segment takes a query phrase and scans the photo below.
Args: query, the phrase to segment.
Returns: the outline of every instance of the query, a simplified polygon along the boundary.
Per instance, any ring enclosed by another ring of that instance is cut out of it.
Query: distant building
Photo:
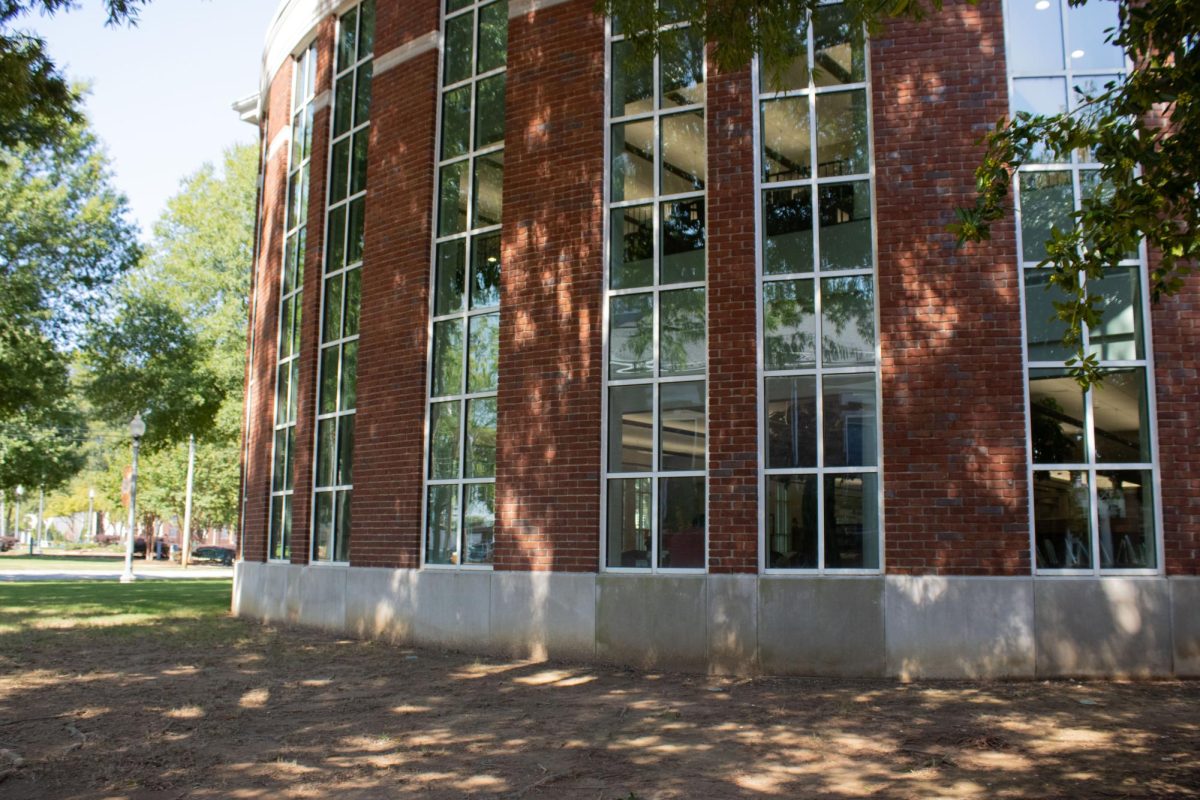
[[[281,4],[267,41],[260,96],[235,107],[261,129],[263,176],[252,305],[242,544],[235,597],[237,613],[438,646],[718,671],[905,676],[1200,675],[1200,281],[1160,304],[1149,303],[1144,250],[1105,277],[1103,323],[1086,335],[1108,378],[1086,394],[1071,380],[1040,261],[1049,232],[1100,187],[1090,154],[1021,167],[1017,212],[987,243],[959,248],[946,227],[973,198],[981,136],[1011,110],[1057,111],[1127,67],[1102,32],[1116,22],[1114,4],[1035,0],[951,7],[922,24],[893,24],[868,42],[839,5],[825,5],[801,34],[803,55],[784,70],[716,71],[689,27],[673,22],[654,64],[637,62],[619,28],[594,15],[593,0],[366,0],[360,3],[289,0]]]

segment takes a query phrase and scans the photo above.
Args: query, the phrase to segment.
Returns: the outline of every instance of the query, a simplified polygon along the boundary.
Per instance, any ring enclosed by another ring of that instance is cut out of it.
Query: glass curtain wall
[[[673,21],[667,3],[660,8],[665,18],[659,54],[650,61],[638,58],[616,19],[610,22],[607,203],[608,247],[606,302],[607,332],[604,550],[606,568],[654,570],[704,569],[706,565],[707,346],[706,341],[706,190],[707,170],[704,41],[686,23]]]
[[[345,561],[349,560],[357,362],[371,89],[375,17],[375,0],[367,0],[338,18],[331,139],[320,345],[312,561]]]
[[[291,133],[285,214],[285,239],[282,259],[272,469],[270,525],[268,558],[287,561],[291,555],[292,498],[294,487],[294,458],[299,372],[299,353],[306,230],[317,58],[317,50],[315,42],[293,62]]]
[[[844,5],[823,5],[797,30],[797,57],[788,64],[759,63],[756,97],[759,125],[758,162],[761,198],[760,281],[764,475],[762,493],[764,567],[769,570],[874,571],[880,569],[878,375],[867,54],[863,31]]]
[[[493,560],[501,254],[508,5],[506,0],[473,3],[468,0],[445,0],[442,30],[444,38],[434,253],[432,276],[432,338],[429,398],[424,564],[487,567]]]
[[[1042,149],[1017,174],[1021,272],[1024,293],[1035,563],[1039,571],[1155,570],[1158,565],[1153,464],[1144,260],[1133,251],[1101,279],[1088,282],[1087,292],[1101,297],[1101,324],[1084,332],[1085,351],[1097,357],[1105,375],[1103,382],[1084,393],[1069,375],[1064,364],[1074,353],[1062,344],[1065,327],[1052,303],[1067,300],[1048,285],[1049,270],[1038,267],[1053,229],[1070,231],[1074,212],[1105,191],[1093,153],[1082,150],[1063,157]],[[1117,4],[1100,2],[1072,8],[1066,0],[1006,0],[1011,111],[1050,115],[1076,109],[1127,70],[1124,52],[1105,41],[1105,30],[1118,26]]]

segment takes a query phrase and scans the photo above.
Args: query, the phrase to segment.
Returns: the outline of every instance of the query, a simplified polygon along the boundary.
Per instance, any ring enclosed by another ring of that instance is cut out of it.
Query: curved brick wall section
[[[1012,219],[995,224],[993,241],[959,250],[945,226],[954,220],[954,209],[973,201],[974,170],[982,154],[978,139],[1007,112],[1003,27],[1000,3],[954,3],[922,24],[894,24],[871,42],[878,225],[878,251],[882,365],[885,545],[888,572],[952,574],[1030,574],[1019,284]]]

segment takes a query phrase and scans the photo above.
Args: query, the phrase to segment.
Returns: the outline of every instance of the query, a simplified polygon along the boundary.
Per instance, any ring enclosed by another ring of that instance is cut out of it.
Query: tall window
[[[317,57],[315,42],[293,64],[291,135],[285,216],[285,236],[281,276],[281,295],[279,319],[272,470],[269,558],[287,560],[291,554],[292,497],[294,486],[294,457],[299,371],[299,352],[306,229]]]
[[[639,60],[614,19],[609,38],[608,180],[606,189],[608,214],[606,415],[604,552],[607,569],[703,569],[706,565],[706,212],[705,43],[686,23],[664,25],[660,54],[651,61]]]
[[[1035,559],[1038,571],[1152,571],[1158,566],[1153,462],[1145,268],[1141,254],[1133,252],[1084,289],[1103,298],[1101,324],[1084,332],[1084,349],[1097,357],[1105,375],[1102,383],[1083,393],[1063,365],[1073,354],[1061,343],[1065,328],[1056,317],[1053,301],[1060,299],[1048,285],[1048,272],[1037,268],[1054,228],[1065,232],[1073,226],[1072,214],[1105,190],[1093,152],[1079,151],[1064,157],[1042,149],[1018,171],[1019,235],[1025,310],[1032,497]],[[1008,58],[1011,110],[1051,115],[1075,109],[1126,71],[1125,53],[1105,40],[1105,30],[1118,26],[1117,4],[1100,2],[1072,8],[1066,0],[1007,0]]]
[[[490,566],[493,559],[500,283],[508,7],[506,0],[473,3],[468,0],[447,0],[443,20],[444,43],[438,161],[438,188],[432,286],[432,345],[429,390],[429,423],[425,520],[425,564]]]
[[[764,565],[768,570],[873,571],[880,569],[878,376],[867,67],[863,31],[845,5],[824,5],[797,31],[799,56],[782,68],[762,63],[756,93],[759,117],[758,163],[761,195],[760,296],[762,321],[763,483]]]
[[[367,0],[341,17],[338,24],[331,141],[320,347],[312,560],[317,561],[347,561],[349,557],[357,363],[372,66],[375,13],[374,0]]]

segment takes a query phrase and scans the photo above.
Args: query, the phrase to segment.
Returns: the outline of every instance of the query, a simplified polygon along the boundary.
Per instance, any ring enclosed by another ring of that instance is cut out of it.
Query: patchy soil
[[[273,798],[478,797],[619,799],[748,797],[815,798],[1200,798],[1200,683],[918,683],[789,679],[732,680],[573,665],[513,662],[340,639],[308,631],[264,627],[232,619],[180,620],[146,626],[11,628],[0,637],[0,798]]]

